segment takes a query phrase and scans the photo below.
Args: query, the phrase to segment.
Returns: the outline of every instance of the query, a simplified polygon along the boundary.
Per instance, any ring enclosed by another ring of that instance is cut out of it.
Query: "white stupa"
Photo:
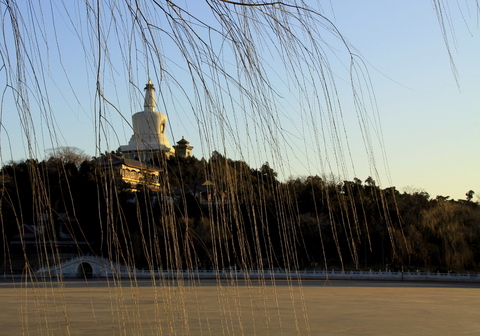
[[[168,157],[175,154],[175,149],[171,146],[165,133],[167,118],[165,114],[156,111],[155,88],[150,78],[145,88],[144,111],[135,113],[132,117],[133,129],[134,133],[129,141],[128,145],[119,146],[125,158],[135,159],[143,161],[147,161],[160,152],[164,152]]]

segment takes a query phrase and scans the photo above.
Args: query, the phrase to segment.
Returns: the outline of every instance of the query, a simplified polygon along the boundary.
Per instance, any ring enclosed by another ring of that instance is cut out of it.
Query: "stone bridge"
[[[37,274],[49,277],[82,277],[80,278],[97,277],[125,276],[131,272],[126,266],[116,263],[104,258],[95,256],[80,256],[66,261],[58,265],[42,268],[36,271]]]

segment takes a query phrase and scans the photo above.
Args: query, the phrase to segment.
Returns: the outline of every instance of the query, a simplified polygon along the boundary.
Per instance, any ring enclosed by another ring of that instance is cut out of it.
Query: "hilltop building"
[[[194,147],[190,146],[188,141],[184,139],[183,135],[181,140],[177,142],[177,145],[173,146],[175,149],[175,154],[180,157],[187,158],[191,156],[191,151],[192,151]]]
[[[171,146],[165,133],[167,120],[166,114],[156,111],[155,88],[150,78],[145,88],[144,110],[136,113],[132,117],[133,134],[128,145],[119,146],[124,158],[139,160],[144,162],[150,160],[159,152],[164,152],[167,158],[175,154],[175,149]]]
[[[106,172],[108,176],[114,179],[119,188],[127,191],[136,192],[144,188],[154,191],[160,191],[160,174],[162,170],[149,165],[143,162],[110,154],[98,158],[96,163],[101,167],[102,171]]]
[[[189,146],[189,142],[183,138],[174,146],[171,146],[165,133],[167,121],[167,116],[160,112],[156,111],[157,106],[155,96],[155,88],[150,78],[145,88],[144,110],[136,113],[132,117],[132,123],[133,133],[128,144],[120,146],[119,150],[121,151],[124,158],[129,159],[138,160],[142,162],[148,162],[162,152],[168,158],[175,155],[186,158],[191,156],[191,152],[194,147]]]

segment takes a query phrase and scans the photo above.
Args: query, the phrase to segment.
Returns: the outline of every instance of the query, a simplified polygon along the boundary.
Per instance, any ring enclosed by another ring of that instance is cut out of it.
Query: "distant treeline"
[[[393,187],[380,189],[373,179],[334,182],[318,176],[312,176],[279,182],[275,171],[266,163],[259,169],[250,168],[246,162],[231,160],[215,151],[209,159],[184,158],[158,159],[151,163],[163,169],[161,192],[152,192],[145,188],[135,193],[128,192],[128,185],[120,183],[99,168],[94,161],[74,162],[53,157],[40,162],[32,160],[5,165],[1,170],[1,212],[3,263],[5,269],[33,256],[47,260],[56,255],[89,254],[101,255],[134,267],[172,269],[199,268],[216,269],[234,267],[242,269],[271,268],[308,269],[314,268],[377,269],[407,270],[422,269],[433,271],[478,271],[480,261],[480,205],[473,200],[474,191],[468,191],[465,200],[454,201],[440,196],[432,200],[426,192],[401,193]],[[41,229],[35,234],[25,235],[25,224]]]

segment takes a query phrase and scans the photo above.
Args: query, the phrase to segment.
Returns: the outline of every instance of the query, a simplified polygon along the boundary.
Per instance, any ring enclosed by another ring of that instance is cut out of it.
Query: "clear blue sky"
[[[388,1],[339,1],[325,6],[324,11],[365,62],[376,101],[368,107],[365,124],[371,138],[371,147],[366,146],[358,125],[358,115],[352,102],[348,68],[348,54],[325,33],[325,40],[332,45],[333,51],[324,51],[328,56],[341,103],[341,114],[337,108],[333,118],[343,125],[346,136],[336,145],[328,142],[333,135],[327,112],[312,101],[303,101],[292,82],[283,77],[277,58],[269,59],[272,47],[267,44],[262,48],[265,68],[279,95],[271,121],[268,116],[252,117],[255,106],[242,105],[240,97],[233,93],[235,103],[226,101],[224,114],[214,111],[213,115],[223,117],[202,119],[203,113],[193,114],[188,99],[198,109],[186,67],[179,62],[179,55],[169,39],[157,40],[158,46],[167,57],[166,68],[173,77],[157,85],[157,93],[162,92],[161,111],[166,112],[170,120],[169,137],[172,145],[184,135],[195,147],[194,154],[200,158],[225,145],[228,154],[237,159],[243,158],[256,168],[267,160],[284,178],[317,174],[332,174],[341,179],[376,177],[383,187],[394,185],[400,190],[404,188],[426,190],[431,196],[442,195],[461,199],[470,188],[480,193],[480,113],[480,65],[480,31],[476,23],[476,14],[463,7],[463,18],[455,7],[450,9],[454,30],[449,30],[452,54],[458,74],[457,86],[440,28],[430,1]],[[37,94],[28,94],[32,118],[27,137],[20,123],[20,117],[11,94],[4,94],[1,106],[1,158],[3,163],[28,157],[27,141],[33,142],[33,155],[42,159],[46,149],[56,146],[75,146],[92,155],[127,143],[132,133],[127,123],[133,113],[143,109],[143,88],[148,76],[157,84],[160,80],[155,62],[149,63],[139,40],[129,37],[123,46],[115,36],[129,36],[130,31],[115,31],[113,20],[107,16],[103,19],[105,39],[108,43],[108,51],[102,60],[102,89],[106,97],[119,111],[105,104],[101,107],[102,123],[98,123],[99,108],[95,95],[97,58],[89,51],[96,50],[94,34],[78,7],[71,7],[70,18],[66,15],[60,1],[52,1],[55,6],[29,12],[27,7],[20,8],[27,26],[37,26],[36,35],[45,39],[36,44],[26,38],[26,46],[32,56],[29,60],[43,81],[38,84],[49,105],[41,104]],[[2,52],[13,58],[15,51],[8,20],[3,25],[6,38]],[[216,40],[214,50],[227,68],[231,53]],[[5,68],[0,71],[0,87],[14,84],[14,77],[5,77]],[[189,4],[191,10],[207,20],[204,8]],[[30,88],[35,91],[31,74],[27,73]],[[282,154],[267,150],[277,144]],[[128,58],[135,58],[134,66],[127,62]],[[369,156],[366,150],[373,149],[374,156]],[[96,134],[102,134],[100,143]]]
[[[393,184],[399,187],[411,186],[424,189],[434,197],[439,194],[456,198],[464,198],[464,193],[471,189],[480,192],[480,95],[480,67],[478,63],[480,56],[480,31],[476,25],[475,12],[464,11],[468,30],[454,5],[451,9],[456,40],[451,43],[452,54],[458,74],[458,88],[454,79],[444,41],[430,1],[409,1],[405,2],[385,1],[342,1],[346,6],[340,6],[336,12],[338,26],[358,49],[370,66],[370,73],[378,102],[378,107],[382,122],[386,150]]]

